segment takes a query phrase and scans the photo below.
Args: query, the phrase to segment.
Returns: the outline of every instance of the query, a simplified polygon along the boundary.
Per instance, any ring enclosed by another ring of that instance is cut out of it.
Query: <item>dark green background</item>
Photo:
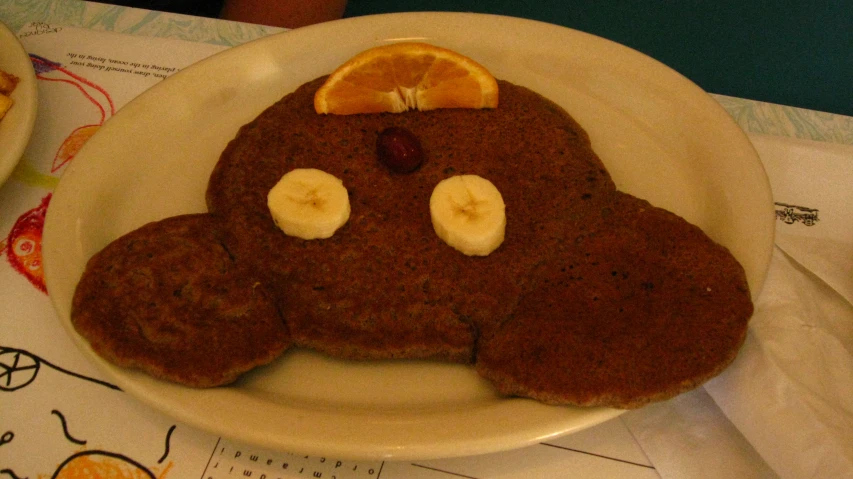
[[[346,17],[402,11],[458,11],[499,14],[533,19],[565,26],[613,40],[645,53],[681,73],[709,92],[853,116],[853,0],[823,1],[775,1],[687,0],[683,1],[545,0],[512,1],[501,0],[349,0]]]

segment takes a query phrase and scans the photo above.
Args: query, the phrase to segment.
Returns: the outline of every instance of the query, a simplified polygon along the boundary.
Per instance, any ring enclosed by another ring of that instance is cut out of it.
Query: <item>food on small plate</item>
[[[0,120],[2,120],[6,114],[13,106],[14,102],[11,96],[19,81],[19,78],[7,72],[0,70]]]

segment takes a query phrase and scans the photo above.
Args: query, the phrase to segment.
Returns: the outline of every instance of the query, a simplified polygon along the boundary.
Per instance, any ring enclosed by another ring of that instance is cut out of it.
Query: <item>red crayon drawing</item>
[[[5,254],[8,261],[13,269],[25,277],[37,288],[46,293],[41,251],[42,243],[42,231],[48,205],[52,195],[48,193],[42,200],[39,206],[28,211],[18,218],[11,230],[8,237],[0,242],[0,254]]]
[[[100,120],[96,123],[75,127],[60,145],[53,159],[50,172],[55,173],[70,162],[86,142],[116,110],[113,100],[104,88],[73,72],[56,62],[31,54],[30,56],[38,80],[69,85],[85,97],[100,112]],[[36,207],[27,211],[17,219],[7,237],[0,241],[0,255],[5,255],[12,268],[27,279],[34,286],[42,292],[46,292],[41,255],[42,229],[51,194],[47,194]],[[97,96],[102,96],[104,100],[98,101]]]

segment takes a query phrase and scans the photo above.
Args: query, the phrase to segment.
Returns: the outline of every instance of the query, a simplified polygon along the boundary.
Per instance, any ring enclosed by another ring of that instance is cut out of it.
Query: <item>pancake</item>
[[[471,363],[478,335],[493,328],[512,313],[515,301],[527,287],[530,272],[561,242],[568,224],[582,224],[587,205],[607,196],[616,189],[582,128],[559,107],[527,89],[500,81],[501,105],[496,110],[450,109],[407,113],[336,116],[315,114],[312,95],[325,79],[320,78],[297,89],[242,128],[223,153],[210,178],[207,193],[208,211],[224,218],[236,241],[228,246],[237,259],[264,271],[279,297],[281,309],[297,344],[344,358],[430,358]],[[505,197],[508,227],[505,242],[489,256],[471,259],[448,246],[434,233],[429,216],[429,197],[438,181],[456,174],[477,174],[492,181]],[[265,196],[283,174],[295,168],[318,168],[340,178],[350,193],[351,219],[329,239],[308,241],[284,235],[270,219]],[[375,146],[378,133],[391,125],[408,129],[419,138],[427,159],[414,174],[393,174],[377,161]]]
[[[734,359],[745,337],[753,307],[742,268],[726,249],[710,240],[701,230],[673,214],[627,194],[618,193],[599,212],[599,219],[583,234],[552,257],[533,274],[537,285],[521,298],[511,320],[506,321],[496,333],[480,342],[476,370],[505,394],[531,397],[547,403],[632,408],[668,398],[694,388],[722,371]]]
[[[148,224],[115,240],[89,260],[73,297],[71,319],[73,325],[99,355],[120,366],[140,369],[155,377],[194,387],[209,387],[232,383],[240,374],[276,359],[291,343],[289,333],[272,298],[248,267],[235,263],[223,245],[221,228],[217,219],[207,214],[177,216]]]

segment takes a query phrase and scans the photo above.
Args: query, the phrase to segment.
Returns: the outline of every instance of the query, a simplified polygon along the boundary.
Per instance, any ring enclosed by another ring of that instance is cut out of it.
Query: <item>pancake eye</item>
[[[312,168],[298,168],[287,172],[267,194],[267,204],[274,222],[286,235],[308,240],[329,238],[349,220],[351,209],[348,191],[341,180],[333,175],[321,170]]]
[[[430,198],[430,214],[433,227],[437,235],[450,246],[468,256],[486,256],[496,250],[504,241],[506,225],[505,205],[501,193],[491,181],[476,175],[456,175],[445,179],[437,184]]]

